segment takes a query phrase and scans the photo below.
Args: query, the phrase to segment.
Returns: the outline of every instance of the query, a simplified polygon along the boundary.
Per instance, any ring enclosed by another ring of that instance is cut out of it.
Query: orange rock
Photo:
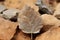
[[[45,14],[41,15],[41,17],[43,22],[43,26],[42,31],[44,32],[50,29],[51,27],[56,26],[60,26],[60,20],[59,20],[55,17],[52,15]]]
[[[60,20],[59,20],[55,17],[51,15],[46,14],[42,14],[44,15],[41,15],[41,17],[43,21],[43,25],[55,25],[60,22]]]
[[[20,31],[20,32],[17,33],[14,38],[16,40],[31,40],[29,36]]]
[[[60,40],[60,27],[55,27],[46,32],[38,36],[37,36],[35,40]]]
[[[38,9],[37,5],[36,7],[35,4],[36,0],[5,0],[5,2],[4,3],[7,8],[16,8],[21,9],[26,5],[27,5],[33,8],[37,11]]]
[[[17,27],[17,23],[11,22],[0,17],[0,39],[3,40],[10,40],[13,36],[15,33]]]
[[[59,19],[60,19],[60,2],[56,7],[55,9],[54,16]]]

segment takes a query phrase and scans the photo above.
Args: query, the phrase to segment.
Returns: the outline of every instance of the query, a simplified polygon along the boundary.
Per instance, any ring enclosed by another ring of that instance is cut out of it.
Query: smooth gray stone
[[[4,5],[0,5],[0,12],[4,11],[6,8]]]
[[[23,8],[23,9],[19,15],[18,17],[19,29],[20,29],[25,33],[39,33],[41,28],[43,27],[42,22],[42,20],[39,13],[35,11],[33,10],[35,9],[33,9],[28,6],[28,7]]]
[[[19,10],[17,9],[9,9],[3,12],[3,16],[8,19],[9,19],[17,15],[18,12],[19,14]]]

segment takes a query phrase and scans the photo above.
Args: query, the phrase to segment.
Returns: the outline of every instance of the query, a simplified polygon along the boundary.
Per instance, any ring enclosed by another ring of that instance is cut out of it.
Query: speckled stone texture
[[[10,40],[14,35],[16,31],[17,25],[17,23],[12,22],[4,19],[0,17],[0,40]]]
[[[28,6],[25,6],[20,13],[18,17],[19,27],[23,32],[28,33],[38,33],[43,26],[42,25],[42,20],[39,13],[34,11],[35,10]]]

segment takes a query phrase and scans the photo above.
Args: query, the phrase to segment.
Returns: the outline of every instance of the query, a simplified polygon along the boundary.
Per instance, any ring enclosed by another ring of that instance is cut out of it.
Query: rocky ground
[[[46,14],[48,13],[42,14],[38,12],[39,8],[39,7],[35,5],[35,4],[37,0],[0,0],[0,5],[3,5],[5,6],[4,10],[2,9],[1,8],[3,7],[0,6],[0,40],[60,40],[60,1],[58,0],[42,0],[48,7],[49,5],[49,9],[50,7],[52,11],[53,9],[53,13],[51,14]],[[32,32],[32,36],[31,34]]]

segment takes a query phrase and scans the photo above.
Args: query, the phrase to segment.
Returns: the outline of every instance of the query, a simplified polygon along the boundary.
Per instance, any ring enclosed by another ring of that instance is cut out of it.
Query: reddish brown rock
[[[18,32],[15,36],[13,40],[31,40],[31,39],[28,35],[23,33],[24,32],[19,31],[21,32]]]
[[[17,27],[17,23],[12,22],[4,19],[0,17],[0,40],[10,40],[13,36],[15,33]]]
[[[60,40],[60,27],[55,27],[46,32],[38,36],[37,36],[35,40]]]

